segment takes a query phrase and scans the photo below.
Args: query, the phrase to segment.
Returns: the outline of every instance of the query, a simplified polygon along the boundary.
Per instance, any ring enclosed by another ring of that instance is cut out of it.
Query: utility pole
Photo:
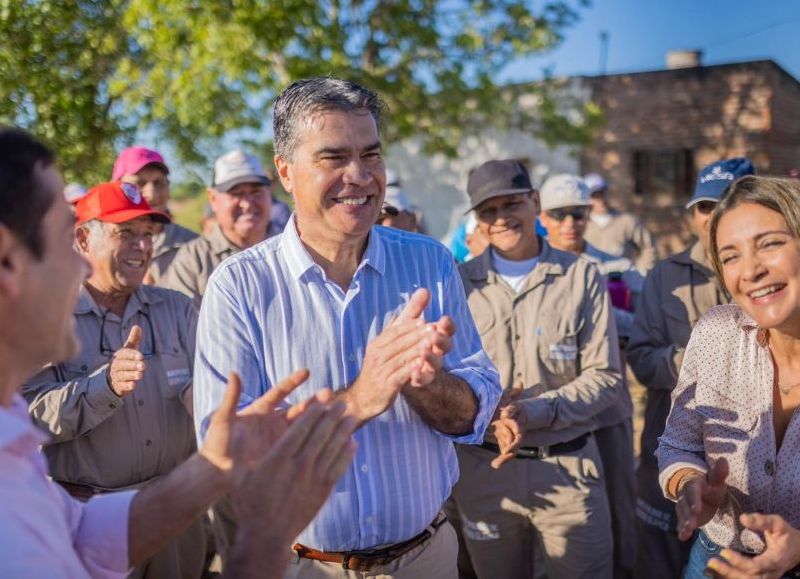
[[[601,31],[599,37],[600,35],[600,47],[599,70],[599,75],[605,75],[607,68],[608,49],[609,41],[609,33],[606,31]]]

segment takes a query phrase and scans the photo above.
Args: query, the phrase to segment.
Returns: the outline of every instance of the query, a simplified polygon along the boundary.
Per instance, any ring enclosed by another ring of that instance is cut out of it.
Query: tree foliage
[[[554,98],[546,82],[525,86],[524,93],[538,92],[540,107],[521,112],[516,99],[521,88],[498,87],[495,78],[513,59],[549,49],[562,41],[564,31],[575,22],[586,0],[278,0],[0,0],[0,121],[28,127],[59,150],[67,174],[89,181],[107,176],[114,149],[129,142],[138,131],[165,139],[184,160],[206,161],[223,136],[235,129],[266,142],[270,105],[277,92],[294,79],[328,74],[357,81],[378,90],[389,107],[383,133],[387,142],[421,134],[430,150],[451,152],[465,132],[509,124],[535,132],[550,142],[585,142],[599,115],[591,108],[573,106],[566,116],[562,100]]]

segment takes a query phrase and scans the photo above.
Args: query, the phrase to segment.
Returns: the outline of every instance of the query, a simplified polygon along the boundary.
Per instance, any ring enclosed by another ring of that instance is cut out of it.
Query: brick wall
[[[612,201],[616,205],[639,214],[657,235],[664,255],[681,249],[692,239],[685,222],[685,197],[673,191],[659,194],[646,191],[639,195],[634,193],[633,153],[637,150],[690,149],[694,159],[693,173],[716,159],[744,155],[754,160],[759,171],[785,174],[790,167],[800,166],[800,84],[770,60],[748,63],[584,78],[592,90],[592,98],[604,112],[607,122],[599,132],[592,146],[584,150],[581,159],[582,170],[600,172],[606,176]]]

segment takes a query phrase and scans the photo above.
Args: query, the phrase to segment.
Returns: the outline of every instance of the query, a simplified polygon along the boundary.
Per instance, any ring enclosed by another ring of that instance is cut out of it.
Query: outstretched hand
[[[720,458],[714,463],[709,471],[703,476],[698,476],[685,484],[681,492],[676,505],[678,537],[681,541],[685,541],[692,537],[695,530],[709,522],[717,512],[728,492],[726,481],[729,471],[729,467],[726,458]]]
[[[779,579],[789,570],[800,564],[800,531],[794,528],[779,515],[754,514],[741,514],[740,521],[745,528],[763,535],[767,547],[762,553],[754,557],[743,555],[729,549],[723,549],[720,554],[720,558],[713,558],[707,566],[716,576],[731,579]]]

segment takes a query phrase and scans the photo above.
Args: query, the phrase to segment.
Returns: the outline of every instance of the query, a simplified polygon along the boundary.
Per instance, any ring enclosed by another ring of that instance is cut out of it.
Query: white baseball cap
[[[254,157],[241,150],[233,150],[218,158],[215,162],[212,183],[213,188],[224,193],[229,191],[234,187],[242,183],[261,183],[268,186],[271,182],[259,161]]]
[[[568,174],[560,174],[550,177],[545,181],[540,190],[540,196],[541,210],[544,211],[566,207],[581,206],[590,206],[588,188],[580,177]]]

